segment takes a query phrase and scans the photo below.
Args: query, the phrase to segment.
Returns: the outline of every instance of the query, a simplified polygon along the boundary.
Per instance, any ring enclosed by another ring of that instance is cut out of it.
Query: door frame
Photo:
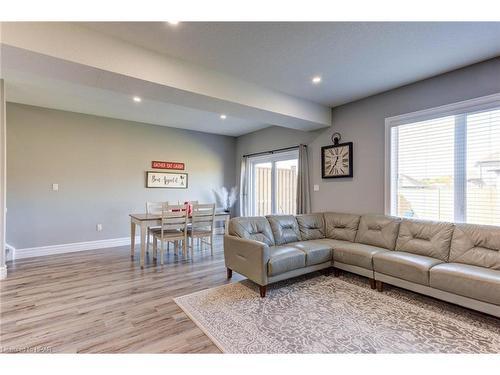
[[[276,214],[276,186],[277,182],[276,169],[276,163],[280,161],[295,159],[295,157],[298,161],[299,154],[297,149],[250,157],[249,156],[248,165],[247,177],[249,204],[249,212],[250,216],[256,216],[255,207],[255,187],[254,183],[255,179],[255,170],[254,165],[261,163],[271,163],[271,194],[272,198],[271,203],[271,214]]]

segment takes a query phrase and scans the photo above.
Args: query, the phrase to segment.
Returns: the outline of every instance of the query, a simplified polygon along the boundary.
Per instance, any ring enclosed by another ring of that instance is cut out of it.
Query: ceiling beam
[[[329,107],[291,96],[212,70],[169,57],[97,32],[73,23],[47,23],[43,22],[23,23],[8,23],[1,23],[2,63],[8,68],[32,74],[52,75],[52,78],[66,80],[130,95],[140,94],[151,99],[208,111],[229,113],[234,116],[274,125],[305,130],[312,130],[331,125],[331,111]]]

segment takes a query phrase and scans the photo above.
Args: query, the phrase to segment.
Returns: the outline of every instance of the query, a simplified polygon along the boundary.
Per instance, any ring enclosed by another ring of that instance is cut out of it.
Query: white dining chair
[[[168,201],[160,202],[153,202],[147,201],[146,204],[146,214],[161,215],[162,213],[163,204],[168,204]],[[160,226],[155,226],[151,227],[148,227],[147,234],[147,239],[146,250],[149,254],[150,239],[152,234],[152,230],[155,229],[160,228]]]
[[[199,204],[199,201],[197,200],[193,200],[191,201],[186,201],[186,204],[193,206],[193,205],[198,204]],[[198,239],[197,244],[199,247],[201,244],[200,239]],[[188,229],[190,228],[192,224],[190,223],[192,222],[188,222]]]
[[[162,210],[161,227],[152,230],[153,238],[153,258],[157,260],[158,244],[158,240],[160,240],[160,262],[163,266],[164,260],[164,252],[165,242],[169,243],[173,241],[177,250],[179,242],[182,246],[183,255],[185,258],[187,251],[187,234],[188,212],[186,205],[172,205],[164,204]]]
[[[191,225],[188,229],[188,245],[191,251],[191,258],[194,259],[194,239],[199,239],[200,250],[203,250],[203,245],[206,244],[210,246],[212,256],[213,256],[213,252],[215,213],[215,204],[193,204],[193,210],[191,216]],[[205,241],[209,238],[209,242]]]

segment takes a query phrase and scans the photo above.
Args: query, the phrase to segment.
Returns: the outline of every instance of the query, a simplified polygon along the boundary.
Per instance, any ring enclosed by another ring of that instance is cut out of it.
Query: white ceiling
[[[7,83],[7,100],[14,102],[173,127],[237,136],[274,125],[307,131],[329,126],[331,122],[331,107],[500,55],[500,23],[181,23],[176,27],[163,23],[63,23],[30,22],[24,23],[2,23],[1,72]],[[318,74],[322,76],[323,82],[316,86],[311,84],[311,77]],[[131,97],[138,94],[143,98],[142,104],[133,103]],[[224,112],[229,116],[223,121],[218,117]]]
[[[229,116],[224,120],[220,119],[220,114],[177,105],[156,100],[145,99],[140,103],[133,102],[132,97],[116,91],[105,90],[64,81],[44,78],[34,75],[15,75],[10,73],[7,83],[7,99],[11,102],[94,115],[171,127],[232,136],[237,136],[267,127],[270,125]]]
[[[500,55],[500,23],[453,23],[449,22],[431,23],[369,23],[365,22],[269,23],[222,22],[180,23],[176,28],[166,23],[122,22],[106,22],[102,23],[83,23],[84,26],[161,53],[228,74],[291,95],[326,105],[335,106],[420,80]],[[323,77],[323,82],[317,86],[310,84],[311,77],[318,74]]]
[[[331,125],[331,111],[329,107],[281,93],[226,74],[146,49],[73,23],[25,22],[17,23],[0,23],[1,32],[0,57],[0,78],[5,78],[7,85],[7,101],[166,126],[234,136],[238,136],[273,125],[303,130],[314,130]],[[132,98],[135,94],[142,98],[142,103],[133,103]],[[224,121],[220,117],[222,112],[228,116]]]

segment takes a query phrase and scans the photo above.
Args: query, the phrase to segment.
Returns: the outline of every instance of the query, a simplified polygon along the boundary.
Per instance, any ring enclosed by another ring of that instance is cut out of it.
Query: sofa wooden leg
[[[228,268],[227,269],[227,279],[231,279],[232,277],[232,270]]]
[[[341,274],[341,270],[337,268],[334,268],[334,277],[339,277]]]
[[[376,288],[378,292],[383,292],[383,282],[378,280],[376,282]]]
[[[369,279],[370,283],[371,290],[372,289],[376,289],[376,283],[375,279]]]
[[[267,286],[259,286],[260,294],[261,298],[264,298],[266,294]]]

